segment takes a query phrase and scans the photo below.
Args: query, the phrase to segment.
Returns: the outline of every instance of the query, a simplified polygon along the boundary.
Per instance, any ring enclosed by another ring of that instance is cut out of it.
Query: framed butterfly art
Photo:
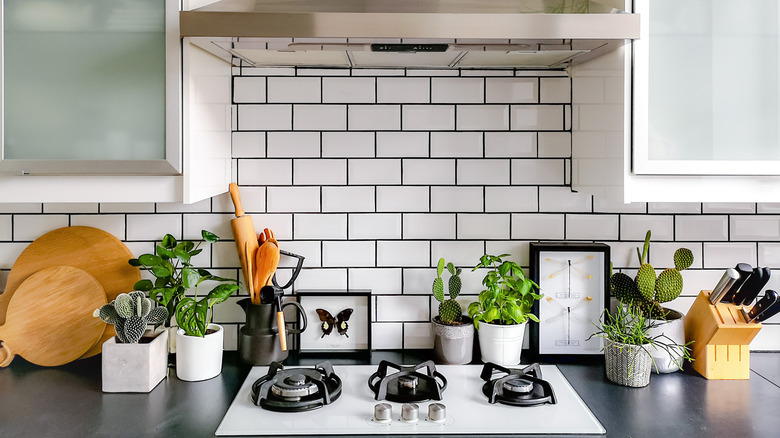
[[[309,323],[307,329],[299,335],[298,342],[299,351],[300,355],[326,356],[331,357],[335,355],[353,356],[366,354],[370,356],[371,346],[371,329],[370,324],[371,312],[371,290],[315,290],[298,290],[296,294],[299,304],[303,307]]]

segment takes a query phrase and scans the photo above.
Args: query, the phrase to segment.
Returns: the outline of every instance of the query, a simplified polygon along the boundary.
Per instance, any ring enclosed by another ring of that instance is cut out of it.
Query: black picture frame
[[[297,335],[296,342],[297,354],[302,357],[323,357],[370,358],[372,347],[371,320],[373,312],[371,290],[361,289],[338,290],[314,289],[296,290],[296,300],[303,308],[308,320],[308,328],[304,332]],[[346,320],[348,327],[341,335],[339,316],[345,309],[352,309]],[[328,325],[330,329],[328,335],[323,327],[324,322],[316,309],[322,309],[327,312],[332,319]]]
[[[603,356],[603,338],[589,336],[598,330],[595,325],[605,310],[609,309],[609,279],[610,247],[602,243],[572,242],[530,242],[530,278],[539,285],[544,298],[534,303],[533,313],[540,319],[539,323],[530,323],[530,352],[537,360],[571,362]],[[595,277],[597,282],[590,283]]]

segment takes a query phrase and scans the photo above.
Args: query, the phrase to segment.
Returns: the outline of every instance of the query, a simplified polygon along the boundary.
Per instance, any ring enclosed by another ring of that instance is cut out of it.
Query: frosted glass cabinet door
[[[47,174],[179,174],[178,134],[175,125],[172,137],[167,135],[166,116],[171,104],[177,112],[178,101],[169,102],[165,92],[172,84],[175,92],[177,84],[166,81],[167,29],[166,11],[176,19],[178,9],[176,2],[160,0],[4,0],[2,13],[3,99],[1,171],[16,173]]]
[[[780,52],[778,33],[780,18],[780,2],[773,0],[634,0],[634,12],[641,15],[641,38],[633,43],[634,58],[633,133],[633,172],[637,174],[780,175],[780,113],[778,109],[780,98]]]

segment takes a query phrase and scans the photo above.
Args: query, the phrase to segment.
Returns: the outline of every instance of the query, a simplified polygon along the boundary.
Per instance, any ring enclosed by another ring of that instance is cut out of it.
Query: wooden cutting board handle
[[[1,361],[0,362],[0,367],[5,367],[9,365],[14,358],[15,356],[13,352],[11,350],[6,343],[0,341],[0,351],[4,351],[2,352],[7,356]]]

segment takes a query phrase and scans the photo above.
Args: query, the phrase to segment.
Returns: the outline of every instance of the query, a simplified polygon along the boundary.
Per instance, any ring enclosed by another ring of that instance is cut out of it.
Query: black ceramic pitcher
[[[288,351],[281,351],[276,315],[277,305],[272,302],[258,305],[252,304],[250,298],[246,298],[237,302],[246,313],[246,323],[240,330],[239,349],[242,360],[253,365],[268,365],[272,362],[282,362],[288,355]],[[307,319],[303,308],[296,301],[291,301],[282,305],[282,309],[288,306],[295,306],[298,314],[298,323],[285,323],[287,335],[301,333],[307,328]],[[293,328],[295,324],[300,328]]]

